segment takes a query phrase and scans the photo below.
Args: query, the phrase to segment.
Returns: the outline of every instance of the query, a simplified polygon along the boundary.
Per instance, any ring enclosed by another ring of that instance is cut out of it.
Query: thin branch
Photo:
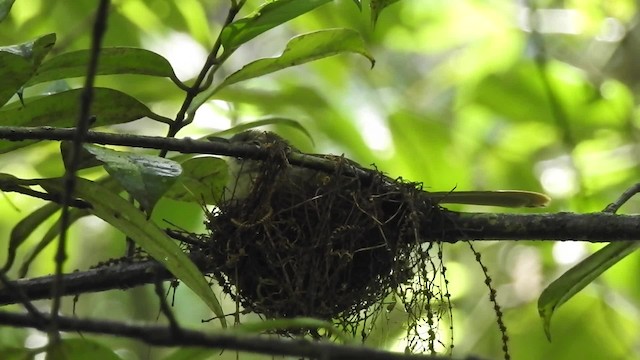
[[[196,140],[189,138],[178,139],[165,137],[107,133],[94,131],[88,131],[85,140],[95,144],[125,146],[140,148],[155,149],[185,153],[210,154],[230,156],[261,160],[267,159],[269,155],[269,150],[253,145],[204,140]],[[72,140],[75,132],[74,128],[32,127],[22,127],[0,126],[0,138],[12,141],[35,140],[46,140],[59,141]],[[293,152],[287,155],[289,163],[326,172],[334,172],[339,165],[333,160],[306,154]],[[355,175],[366,178],[370,176],[368,172],[354,167],[346,167],[340,171],[346,175]]]
[[[90,109],[93,99],[93,89],[95,77],[97,72],[98,60],[102,42],[107,26],[106,21],[110,4],[110,0],[101,0],[98,6],[92,34],[91,54],[87,68],[87,74],[80,101],[80,105],[69,163],[64,178],[64,190],[62,194],[62,205],[60,219],[60,225],[61,229],[55,256],[55,280],[52,285],[53,301],[50,308],[52,314],[49,335],[54,341],[60,339],[57,330],[57,319],[60,306],[60,298],[62,283],[63,266],[67,258],[66,251],[67,230],[70,222],[69,205],[72,200],[76,182],[76,173],[81,156],[80,155],[81,148],[90,125]]]
[[[167,326],[151,326],[128,324],[105,320],[89,320],[59,316],[58,320],[60,330],[75,331],[86,333],[103,334],[136,339],[155,346],[172,347],[195,346],[216,349],[224,349],[264,354],[336,360],[347,359],[392,360],[408,360],[412,359],[431,360],[457,359],[474,360],[480,360],[476,357],[454,358],[446,356],[428,355],[415,355],[389,352],[363,346],[343,345],[326,342],[317,342],[301,339],[294,340],[276,339],[263,336],[233,334],[232,332],[209,334],[200,331],[184,330],[177,337]],[[0,311],[0,324],[15,327],[30,327],[42,330],[41,324],[29,315]]]
[[[577,214],[568,213],[548,214],[498,214],[445,212],[447,218],[438,225],[431,221],[421,225],[421,237],[428,239],[436,238],[445,242],[454,242],[460,240],[502,240],[506,241],[525,240],[568,240],[598,242],[633,241],[640,239],[640,216],[618,215],[607,213]],[[154,279],[165,280],[173,279],[172,275],[159,264],[153,261],[129,263],[125,262],[119,264],[66,274],[64,278],[64,295],[71,295],[115,289],[125,289],[146,284],[153,283]],[[52,275],[12,282],[15,286],[20,288],[29,299],[34,300],[50,298]],[[0,305],[12,304],[20,301],[12,291],[6,287],[0,289]],[[203,273],[209,273],[216,264],[211,264],[197,254],[191,254],[191,258]]]

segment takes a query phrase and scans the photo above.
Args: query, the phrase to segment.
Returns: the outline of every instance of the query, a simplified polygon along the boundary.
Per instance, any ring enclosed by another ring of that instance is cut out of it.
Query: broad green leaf
[[[295,0],[275,0],[267,2],[252,14],[246,17],[233,22],[225,27],[221,33],[221,39],[225,53],[229,54],[242,44],[269,30],[331,1],[332,0],[307,0],[303,1]]]
[[[55,34],[48,34],[37,39],[26,43],[10,46],[0,47],[0,80],[0,106],[4,105],[13,95],[19,91],[22,87],[33,75],[43,59],[55,43],[56,38]]]
[[[544,331],[550,342],[551,338],[550,326],[552,314],[563,304],[589,284],[596,278],[609,268],[634,251],[640,246],[640,241],[635,241],[631,242],[619,242],[611,243],[606,246],[582,261],[566,272],[544,289],[538,300],[538,310],[543,322]]]
[[[50,203],[41,207],[28,215],[15,225],[11,232],[7,256],[7,259],[2,269],[3,273],[9,270],[15,260],[17,249],[37,227],[56,212],[59,208],[58,204]]]
[[[362,9],[362,4],[361,0],[353,0],[353,1],[361,12]]]
[[[8,15],[15,0],[0,0],[0,22],[2,22]]]
[[[49,228],[45,234],[35,246],[31,248],[26,258],[22,263],[18,271],[18,275],[21,279],[26,276],[32,263],[41,252],[60,234],[61,226],[61,222],[59,218]],[[80,209],[70,209],[68,217],[69,219],[69,225],[73,224],[79,219],[90,214],[88,211]],[[56,204],[47,204],[50,205],[58,205]]]
[[[77,339],[64,339],[57,343],[50,345],[47,350],[46,360],[82,360],[86,359],[97,360],[120,360],[121,358],[111,349],[99,343],[92,340],[76,338]]]
[[[368,53],[365,47],[364,41],[358,32],[350,29],[330,29],[305,34],[292,38],[288,43],[283,53],[279,57],[260,59],[253,62],[245,66],[225,79],[218,87],[218,89],[242,81],[315,60],[343,53],[351,52],[361,54],[370,60],[372,67],[375,63],[373,57]]]
[[[380,14],[385,8],[401,0],[370,0],[371,17],[371,21],[373,25],[375,25]]]
[[[221,198],[227,179],[228,166],[225,160],[215,157],[197,157],[181,163],[182,169],[182,173],[177,181],[165,195],[167,197],[178,201],[195,202],[202,204],[217,204]]]
[[[204,276],[191,260],[167,234],[130,203],[115,193],[98,184],[78,177],[75,190],[75,195],[89,202],[92,206],[92,213],[110,224],[132,239],[152,257],[166,268],[203,300],[220,320],[222,326],[226,328],[226,320],[220,304],[206,280]],[[44,179],[38,180],[38,184],[50,192],[59,194],[64,190],[60,179]]]
[[[117,180],[128,193],[129,193],[150,213],[157,202],[177,180],[182,172],[180,165],[174,161],[156,156],[123,152],[110,149],[89,144],[84,144],[84,149],[95,156],[97,160],[101,161],[104,165],[107,172]]]
[[[135,74],[164,77],[168,77],[175,81],[178,81],[169,62],[160,55],[145,49],[119,47],[101,49],[96,75],[121,74]],[[91,50],[86,49],[77,51],[65,53],[52,58],[43,63],[38,69],[35,75],[24,86],[30,86],[43,82],[85,76],[91,55]]]
[[[7,126],[37,126],[74,127],[76,122],[80,96],[82,89],[72,90],[38,98],[33,100],[25,99],[25,106],[13,103],[0,112],[0,124]],[[116,90],[105,88],[94,88],[94,98],[91,108],[91,114],[96,115],[96,120],[91,127],[110,125],[129,122],[147,116],[155,116],[148,107],[129,95]],[[35,141],[24,141],[20,142],[0,142],[0,154],[32,144]]]
[[[194,102],[189,108],[189,112],[193,112],[201,105],[220,90],[232,84],[267,74],[315,60],[343,53],[358,53],[370,60],[372,67],[376,62],[367,51],[363,40],[358,32],[348,29],[329,29],[301,35],[290,40],[280,57],[260,59],[246,65],[241,69],[227,77],[221,84],[199,94]]]

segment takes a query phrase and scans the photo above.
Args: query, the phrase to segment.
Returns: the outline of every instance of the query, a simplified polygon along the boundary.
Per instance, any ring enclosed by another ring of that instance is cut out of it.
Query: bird
[[[483,190],[461,191],[450,190],[452,191],[425,191],[425,196],[429,197],[436,204],[459,204],[513,208],[525,207],[529,208],[544,207],[550,203],[550,197],[543,193],[521,190]],[[225,188],[224,199],[242,200],[248,196],[261,173],[261,161],[230,156],[227,160],[228,168],[228,178]],[[285,144],[288,151],[302,153],[299,149],[289,144],[284,138],[273,132],[267,131],[247,130],[236,134],[227,141],[232,144],[238,144],[251,145],[259,147],[268,147],[277,144]],[[288,170],[287,176],[289,181],[306,182],[315,180],[320,172],[316,170],[296,165],[292,165]],[[330,155],[310,154],[312,156],[346,161],[350,164],[366,171],[363,167],[353,161],[337,156]]]

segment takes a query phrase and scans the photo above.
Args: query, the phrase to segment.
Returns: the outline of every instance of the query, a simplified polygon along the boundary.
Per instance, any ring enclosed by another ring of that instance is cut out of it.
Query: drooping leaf
[[[30,250],[25,259],[18,270],[18,277],[22,278],[27,275],[30,266],[39,254],[60,234],[61,228],[61,222],[59,218],[54,222],[36,245],[32,248]],[[70,225],[76,222],[77,220],[91,214],[87,211],[82,209],[69,209],[68,224]],[[56,204],[47,204],[50,205],[58,205]]]
[[[589,284],[596,278],[609,268],[634,251],[640,246],[640,241],[633,242],[619,242],[611,243],[585,259],[566,272],[544,289],[538,300],[538,310],[543,322],[544,331],[550,342],[551,334],[550,327],[552,315],[563,304]]]
[[[0,0],[0,22],[2,22],[8,15],[15,0]]]
[[[377,22],[379,16],[382,11],[387,7],[401,0],[371,0],[370,2],[371,16],[371,21],[374,26]]]
[[[107,172],[117,180],[127,192],[129,192],[147,211],[151,212],[157,202],[176,181],[182,172],[180,165],[174,161],[156,156],[123,152],[110,149],[89,144],[83,144],[84,149],[95,156],[97,160],[101,161],[104,165]]]
[[[169,62],[159,54],[144,49],[121,47],[114,47],[101,49],[96,75],[123,74],[136,74],[171,78],[172,80],[178,81]],[[24,86],[30,86],[43,82],[85,76],[92,50],[84,49],[59,55],[48,60],[41,65],[34,76]]]
[[[15,260],[17,249],[33,232],[37,227],[56,212],[59,208],[58,204],[53,203],[49,203],[36,210],[17,223],[11,231],[9,245],[7,253],[7,259],[2,269],[3,273],[9,270]]]
[[[350,29],[330,29],[305,34],[294,37],[288,43],[281,56],[273,58],[266,58],[257,60],[245,66],[225,79],[218,87],[221,88],[242,81],[315,60],[343,53],[351,52],[361,54],[370,60],[372,67],[375,63],[373,57],[369,54],[365,47],[364,41],[358,32]]]
[[[225,27],[221,33],[221,39],[225,53],[231,53],[242,44],[271,29],[288,21],[315,9],[316,8],[333,0],[307,0],[303,1],[295,0],[274,0],[267,2],[252,14],[244,18],[235,21]]]
[[[0,80],[0,106],[4,105],[14,94],[18,92],[21,88],[33,75],[43,59],[55,43],[56,38],[55,34],[48,34],[34,40],[26,43],[10,46],[0,47]]]
[[[78,177],[75,190],[75,195],[92,204],[91,212],[125,234],[133,240],[152,257],[166,268],[203,300],[220,320],[222,326],[226,328],[226,321],[220,304],[208,284],[204,276],[191,260],[166,233],[154,223],[147,219],[146,215],[116,193],[112,192],[96,183]],[[48,191],[59,194],[64,190],[60,179],[43,179],[36,182]]]
[[[25,106],[13,103],[0,112],[0,124],[7,126],[38,126],[71,127],[75,126],[79,103],[79,99],[82,89],[72,90],[38,98],[33,100],[25,99]],[[110,125],[129,122],[147,116],[155,116],[148,107],[129,95],[116,90],[105,88],[95,88],[91,110],[91,114],[96,116],[96,120],[91,127]],[[19,142],[0,142],[0,154],[35,143],[32,141],[23,141]]]
[[[103,345],[92,340],[79,338],[73,339],[64,339],[57,343],[50,345],[47,349],[46,360],[82,360],[86,359],[99,360],[119,360],[121,359],[114,351]]]
[[[182,173],[176,182],[166,194],[166,197],[179,201],[194,202],[202,204],[216,204],[221,199],[224,187],[227,181],[228,166],[225,160],[215,157],[197,157],[181,163],[182,169]]]

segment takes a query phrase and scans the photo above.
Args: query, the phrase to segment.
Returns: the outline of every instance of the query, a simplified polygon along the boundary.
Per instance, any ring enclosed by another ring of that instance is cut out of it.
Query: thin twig
[[[87,75],[81,97],[80,106],[70,159],[64,178],[64,190],[62,196],[61,219],[60,223],[61,229],[55,259],[55,280],[52,285],[53,300],[51,307],[52,315],[49,334],[52,341],[60,340],[57,326],[57,319],[60,306],[60,298],[63,267],[66,257],[66,251],[67,229],[70,222],[69,205],[73,197],[76,180],[76,173],[81,156],[80,151],[90,124],[90,109],[93,98],[93,87],[98,65],[98,61],[102,40],[107,26],[106,22],[110,0],[100,0],[96,14],[96,19],[94,23],[92,37],[91,53],[87,69]]]

